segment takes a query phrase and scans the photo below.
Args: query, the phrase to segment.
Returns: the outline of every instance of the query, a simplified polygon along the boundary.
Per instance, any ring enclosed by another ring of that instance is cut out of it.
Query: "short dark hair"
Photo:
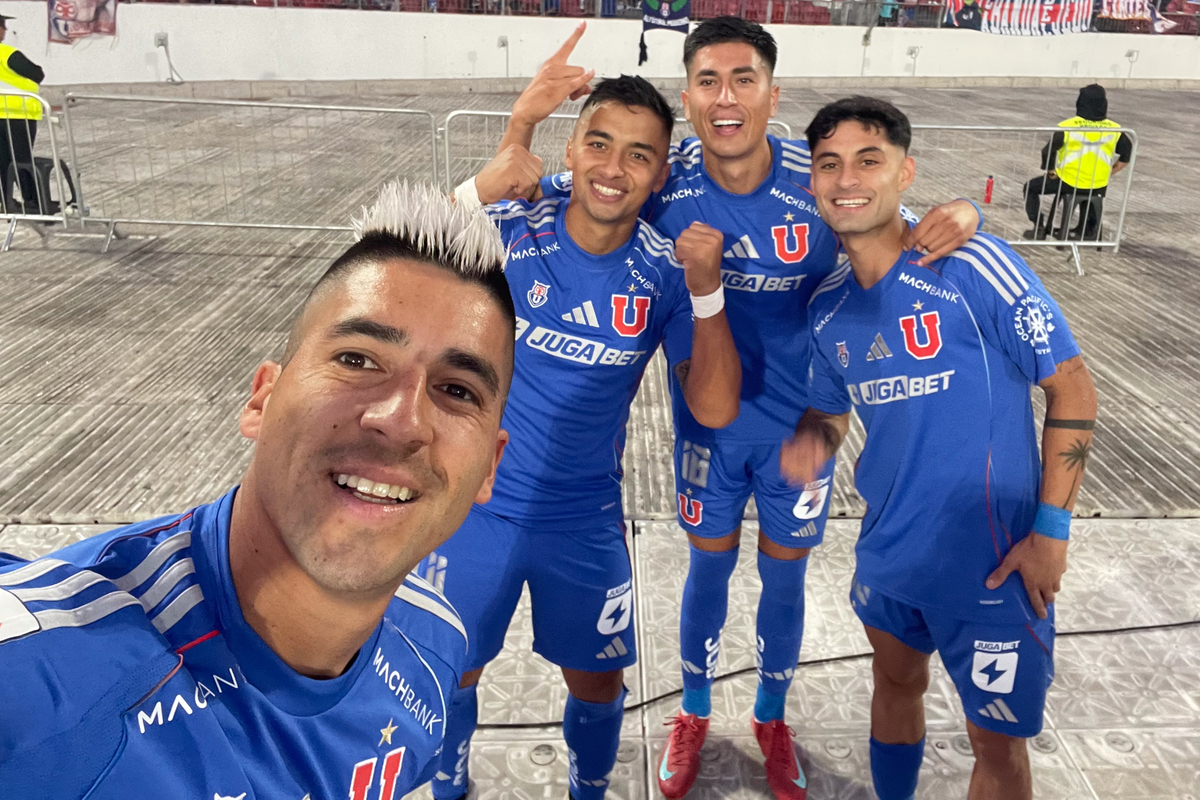
[[[675,118],[673,109],[663,95],[648,81],[640,76],[620,75],[619,77],[603,79],[594,87],[581,108],[581,114],[590,108],[608,101],[614,101],[629,107],[642,107],[651,111],[662,123],[669,139],[672,134]]]
[[[854,121],[883,132],[889,142],[907,152],[911,144],[912,134],[911,126],[907,116],[892,104],[882,99],[864,96],[850,96],[826,105],[819,110],[805,131],[810,151],[815,151],[816,145],[820,140],[831,137],[841,121]]]
[[[743,42],[752,46],[768,65],[769,71],[773,74],[777,61],[778,48],[774,37],[757,23],[733,16],[722,16],[703,21],[687,36],[684,44],[683,61],[686,69],[690,73],[691,65],[696,53],[704,47],[729,42]]]

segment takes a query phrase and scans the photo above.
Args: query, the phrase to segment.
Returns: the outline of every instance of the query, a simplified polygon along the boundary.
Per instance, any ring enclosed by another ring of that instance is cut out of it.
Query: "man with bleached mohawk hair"
[[[318,280],[293,325],[283,361],[261,363],[240,419],[240,432],[256,444],[241,484],[213,502],[179,514],[106,532],[29,563],[0,553],[0,786],[5,800],[126,797],[217,798],[337,798],[395,800],[430,778],[445,732],[448,696],[460,679],[468,642],[461,618],[441,593],[409,572],[460,525],[474,502],[487,501],[508,435],[499,425],[513,370],[514,310],[502,269],[506,251],[489,219],[456,206],[433,187],[392,184],[355,224],[358,239]]]

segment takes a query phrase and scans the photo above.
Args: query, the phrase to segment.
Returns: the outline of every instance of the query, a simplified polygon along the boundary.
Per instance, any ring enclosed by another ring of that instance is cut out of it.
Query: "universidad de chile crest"
[[[542,283],[539,281],[535,280],[532,287],[527,293],[527,299],[531,308],[537,308],[543,305],[547,300],[550,285]]]

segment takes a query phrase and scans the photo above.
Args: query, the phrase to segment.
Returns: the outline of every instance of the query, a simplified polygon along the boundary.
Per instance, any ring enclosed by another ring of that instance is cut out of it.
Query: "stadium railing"
[[[463,109],[450,112],[446,118],[443,131],[444,143],[444,159],[442,172],[447,190],[475,174],[492,159],[501,140],[511,114],[507,112]],[[537,127],[530,151],[542,158],[544,174],[550,175],[564,170],[565,144],[574,128],[578,113],[562,113],[553,115]],[[772,119],[768,124],[768,131],[788,139],[792,136],[791,126],[783,122]],[[676,142],[694,134],[691,125],[684,119],[677,119],[673,137]]]
[[[60,165],[59,148],[53,111],[49,103],[36,94],[10,89],[0,92],[0,101],[5,107],[17,100],[26,108],[41,107],[42,120],[13,119],[6,116],[0,118],[0,146],[3,150],[0,173],[0,218],[8,222],[0,249],[0,253],[9,250],[19,221],[66,225],[69,210],[68,193]],[[33,146],[27,157],[18,142],[32,140]],[[47,177],[51,172],[56,176],[53,184]],[[31,190],[27,197],[25,190]]]
[[[1132,154],[1126,168],[1111,176],[1102,199],[1096,193],[1078,190],[1064,184],[1058,193],[1039,196],[1042,219],[1031,223],[1026,215],[1024,185],[1035,176],[1053,177],[1053,169],[1041,170],[1041,151],[1055,133],[1064,133],[1062,128],[1046,126],[1015,127],[914,125],[911,153],[917,162],[917,178],[904,200],[916,209],[931,207],[951,197],[969,197],[979,202],[985,218],[985,230],[1018,247],[1055,247],[1069,249],[1078,274],[1083,275],[1080,247],[1119,250],[1124,231],[1139,142],[1135,131],[1127,128],[1072,128],[1070,133],[1126,133],[1132,142]],[[1090,227],[1084,217],[1094,213]]]
[[[109,227],[106,249],[117,224],[174,225],[340,231],[349,230],[347,213],[370,200],[382,178],[402,177],[439,183],[436,119],[430,111],[400,108],[70,93],[66,97],[63,116],[67,155],[79,192],[80,224],[103,223]]]

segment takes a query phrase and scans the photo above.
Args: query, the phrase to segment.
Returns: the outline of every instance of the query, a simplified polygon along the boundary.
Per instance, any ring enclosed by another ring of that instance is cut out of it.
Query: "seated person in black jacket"
[[[1081,88],[1076,104],[1076,116],[1058,124],[1063,130],[1055,133],[1041,151],[1041,163],[1044,174],[1030,180],[1024,186],[1026,213],[1035,228],[1025,232],[1025,239],[1044,238],[1050,225],[1039,229],[1040,196],[1044,194],[1056,195],[1055,203],[1072,201],[1077,198],[1104,198],[1110,178],[1127,166],[1132,154],[1132,141],[1125,133],[1071,132],[1072,128],[1120,128],[1119,124],[1107,119],[1107,100],[1104,88],[1097,83]],[[1081,226],[1083,240],[1098,240],[1099,228],[1098,206],[1087,205],[1086,227]]]

